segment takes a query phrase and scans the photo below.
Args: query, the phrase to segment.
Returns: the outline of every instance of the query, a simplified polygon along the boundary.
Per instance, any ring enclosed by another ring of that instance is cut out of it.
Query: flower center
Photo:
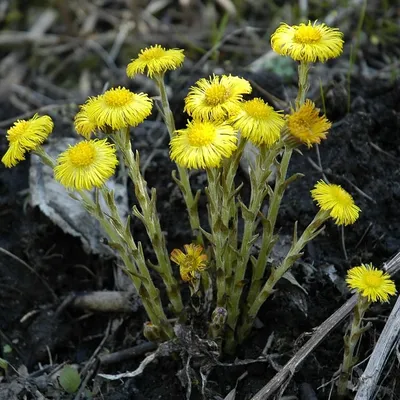
[[[299,44],[314,44],[321,40],[322,36],[318,29],[317,29],[313,26],[309,25],[305,25],[301,24],[297,30],[294,35],[294,41]]]
[[[197,269],[196,268],[196,266],[198,262],[198,257],[196,257],[192,255],[186,255],[181,267],[184,269],[191,270]]]
[[[262,99],[255,98],[255,99],[245,102],[242,107],[245,112],[250,116],[256,119],[260,119],[265,120],[269,118],[271,114],[272,109],[261,100]]]
[[[25,135],[26,132],[29,128],[30,122],[28,121],[18,121],[18,123],[8,131],[8,141],[11,143],[16,142]]]
[[[371,288],[378,288],[382,285],[382,281],[381,277],[374,273],[368,272],[370,273],[366,273],[364,279],[365,285]]]
[[[144,61],[149,61],[163,57],[165,53],[165,50],[161,47],[156,46],[145,50],[142,54],[140,54],[139,58]]]
[[[71,163],[75,166],[80,167],[84,167],[88,166],[92,164],[96,154],[94,146],[89,142],[81,142],[69,150],[69,156]]]
[[[213,83],[205,92],[205,101],[207,105],[212,106],[216,106],[219,104],[223,103],[229,98],[230,94],[228,89],[223,85],[219,83]]]
[[[336,186],[332,188],[333,190],[333,195],[336,200],[337,203],[343,206],[351,206],[352,202],[352,199],[350,195],[344,190],[340,187],[336,187]]]
[[[103,97],[105,102],[108,107],[115,108],[122,107],[126,105],[132,101],[132,94],[128,89],[124,88],[119,88],[115,89],[111,89],[108,91],[104,93]]]
[[[187,135],[190,146],[199,147],[206,146],[213,142],[216,136],[216,129],[213,124],[209,123],[198,123],[192,125],[188,130]]]

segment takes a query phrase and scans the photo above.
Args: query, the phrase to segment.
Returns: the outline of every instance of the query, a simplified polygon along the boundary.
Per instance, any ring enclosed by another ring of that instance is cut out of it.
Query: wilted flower
[[[199,245],[193,244],[185,244],[184,247],[186,254],[179,249],[174,249],[171,253],[171,260],[177,264],[180,268],[180,273],[182,280],[186,282],[190,282],[195,278],[198,273],[205,270],[207,266],[207,255],[203,253],[203,247]]]
[[[314,144],[319,144],[322,139],[326,139],[327,132],[330,128],[331,124],[325,116],[319,116],[319,110],[312,101],[307,99],[303,105],[296,111],[287,117],[287,124],[289,132],[296,140],[310,147]]]

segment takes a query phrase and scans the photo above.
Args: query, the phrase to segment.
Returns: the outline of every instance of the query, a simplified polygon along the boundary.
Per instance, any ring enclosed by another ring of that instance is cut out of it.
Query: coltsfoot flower
[[[336,28],[329,27],[324,24],[312,23],[309,20],[308,24],[301,23],[300,25],[290,26],[283,22],[271,36],[271,45],[273,50],[279,54],[285,56],[289,56],[297,61],[307,62],[314,62],[319,61],[324,62],[329,59],[338,57],[343,52],[343,34]]]
[[[113,130],[117,130],[127,127],[134,127],[141,123],[151,114],[152,108],[152,101],[147,94],[143,93],[136,94],[123,87],[119,87],[110,89],[103,94],[99,96],[89,99],[84,106],[83,122],[87,122],[95,124],[100,129],[109,128]],[[86,125],[78,125],[74,125],[83,132],[88,129]]]
[[[207,255],[203,253],[203,247],[199,245],[193,244],[185,244],[184,247],[186,254],[179,249],[174,249],[171,253],[171,260],[177,264],[180,268],[180,273],[182,280],[186,282],[190,282],[194,280],[199,272],[204,271],[207,267]]]
[[[68,189],[85,190],[90,190],[95,187],[101,187],[114,173],[118,162],[114,145],[108,143],[106,139],[102,140],[94,139],[96,140],[84,141],[80,142],[73,146],[70,146],[67,150],[60,154],[57,160],[57,164],[54,170],[55,179]]]
[[[352,196],[339,185],[332,184],[328,184],[321,180],[317,183],[312,191],[311,190],[312,197],[318,204],[321,209],[330,212],[330,216],[334,219],[335,224],[340,225],[346,225],[353,224],[358,218],[361,210],[354,202]]]
[[[272,107],[267,104],[260,98],[254,98],[254,99],[242,102],[240,112],[229,121],[233,127],[239,130],[243,138],[247,139],[257,146],[264,145],[271,147],[280,137],[280,132],[285,123],[284,117],[280,113],[275,111]]]
[[[185,106],[184,110],[195,119],[212,120],[224,120],[240,112],[240,104],[242,100],[243,94],[251,93],[252,89],[250,84],[246,79],[235,76],[228,75],[214,76],[207,79],[203,78],[197,81],[196,85],[191,87],[185,101]]]
[[[76,132],[89,140],[94,132],[99,129],[97,122],[94,118],[93,113],[88,113],[87,109],[93,100],[94,99],[89,99],[86,104],[82,105],[79,112],[75,116],[74,121],[74,125]]]
[[[371,264],[366,264],[368,265],[361,264],[361,266],[353,267],[348,271],[346,281],[350,288],[354,290],[362,296],[367,298],[368,301],[373,302],[379,301],[382,302],[387,302],[390,296],[396,294],[396,288],[394,283],[389,274],[386,273],[376,268]]]
[[[17,165],[20,161],[25,160],[25,153],[34,150],[44,142],[52,131],[54,126],[52,119],[48,116],[40,116],[36,114],[29,120],[17,120],[14,124],[7,132],[6,137],[9,143],[9,147],[7,151],[4,155],[1,160],[5,166],[9,168]]]
[[[137,58],[131,60],[127,67],[126,72],[128,77],[132,78],[139,73],[143,74],[145,71],[150,78],[156,75],[160,75],[169,70],[174,70],[182,65],[184,58],[183,49],[166,49],[159,45],[155,45],[141,50]]]
[[[226,123],[221,123],[206,121],[193,120],[188,122],[186,129],[176,131],[170,143],[170,155],[171,159],[181,166],[187,168],[201,169],[217,167],[219,166],[223,158],[229,158],[237,147],[237,136],[236,132],[232,126]]]
[[[331,126],[331,124],[327,118],[319,115],[319,110],[311,100],[307,99],[303,105],[296,111],[287,117],[287,124],[289,132],[294,139],[299,142],[305,144],[310,148],[314,144],[319,144],[322,139],[326,139],[327,133]]]

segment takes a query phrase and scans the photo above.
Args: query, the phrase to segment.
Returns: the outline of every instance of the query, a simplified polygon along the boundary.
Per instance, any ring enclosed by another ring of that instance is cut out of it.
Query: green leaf
[[[8,362],[5,359],[1,358],[0,359],[0,368],[4,370],[5,371],[7,371],[8,366]]]
[[[6,344],[3,347],[3,353],[6,354],[10,354],[12,351],[12,347],[10,345]]]
[[[69,365],[66,365],[61,371],[59,378],[59,382],[61,386],[66,392],[71,394],[76,392],[78,389],[81,383],[80,375],[76,369]]]

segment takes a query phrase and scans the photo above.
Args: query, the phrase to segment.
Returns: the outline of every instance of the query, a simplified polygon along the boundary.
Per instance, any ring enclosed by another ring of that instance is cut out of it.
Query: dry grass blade
[[[315,330],[315,332],[310,339],[288,362],[279,373],[278,373],[250,400],[264,400],[269,398],[283,385],[288,381],[308,355],[315,349],[336,326],[346,318],[353,309],[357,301],[357,295],[353,295],[348,301],[326,320]],[[382,266],[389,274],[394,275],[400,270],[400,251],[389,261]],[[359,397],[358,400],[370,398],[372,397]]]

